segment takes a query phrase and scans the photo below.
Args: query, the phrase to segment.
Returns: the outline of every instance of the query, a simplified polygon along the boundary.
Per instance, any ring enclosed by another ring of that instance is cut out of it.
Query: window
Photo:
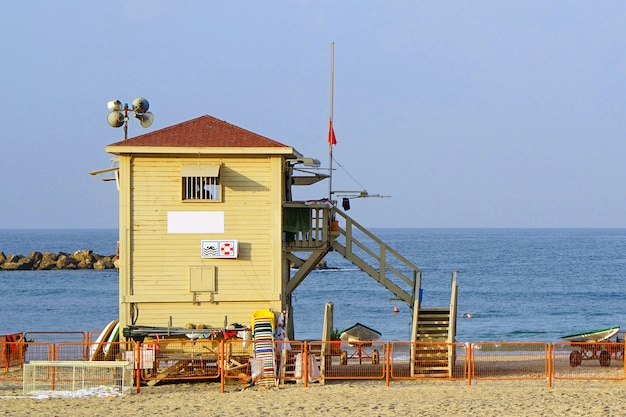
[[[219,177],[183,177],[183,200],[220,200],[220,188]]]
[[[182,187],[182,200],[187,201],[221,201],[220,165],[190,165],[181,167]]]

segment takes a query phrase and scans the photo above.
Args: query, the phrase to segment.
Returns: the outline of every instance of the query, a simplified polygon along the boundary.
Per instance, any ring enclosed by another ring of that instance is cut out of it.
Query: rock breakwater
[[[13,254],[7,256],[2,252],[0,252],[0,270],[8,271],[15,270],[61,270],[84,269],[93,269],[100,270],[117,268],[118,259],[115,255],[105,256],[93,253],[93,251],[84,249],[72,253],[58,252],[60,253],[45,252],[31,252],[29,256]]]

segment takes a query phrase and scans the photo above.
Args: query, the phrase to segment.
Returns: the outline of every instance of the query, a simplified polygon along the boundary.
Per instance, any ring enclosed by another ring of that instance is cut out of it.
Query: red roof
[[[245,147],[266,148],[288,147],[283,144],[207,115],[200,117],[152,132],[114,143],[108,146],[140,146],[163,147]]]

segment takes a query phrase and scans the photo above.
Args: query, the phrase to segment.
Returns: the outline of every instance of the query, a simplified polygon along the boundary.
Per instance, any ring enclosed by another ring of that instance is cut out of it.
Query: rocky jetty
[[[116,268],[118,261],[116,255],[104,256],[96,254],[91,250],[80,250],[70,254],[63,252],[56,253],[48,252],[33,252],[28,256],[24,256],[16,254],[6,255],[0,251],[0,270],[8,271],[15,270],[61,270],[84,269],[94,269],[99,270]]]

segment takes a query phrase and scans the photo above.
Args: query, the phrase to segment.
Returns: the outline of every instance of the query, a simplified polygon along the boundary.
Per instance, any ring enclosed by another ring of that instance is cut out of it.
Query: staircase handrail
[[[345,229],[339,228],[339,234],[345,238],[345,246],[342,246],[335,238],[331,244],[337,249],[344,251],[343,255],[364,271],[374,278],[380,283],[390,290],[398,297],[409,304],[412,308],[414,299],[419,295],[420,284],[418,278],[421,274],[420,269],[406,258],[393,249],[337,207],[331,208],[331,219],[342,218],[345,223]],[[378,245],[378,250],[379,254],[374,253],[373,251],[355,237],[353,232],[355,229],[362,233]],[[379,269],[375,268],[353,252],[352,247],[354,244],[374,259],[379,263]],[[410,269],[412,277],[408,277],[401,271],[387,262],[388,255],[392,255],[397,260]],[[395,283],[386,277],[386,270],[390,271],[407,285],[411,287],[411,293],[404,290]]]

